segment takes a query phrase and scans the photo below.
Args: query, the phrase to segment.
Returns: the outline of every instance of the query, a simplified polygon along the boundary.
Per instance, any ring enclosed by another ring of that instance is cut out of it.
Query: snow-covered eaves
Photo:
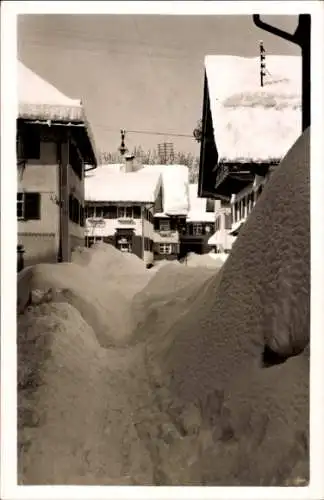
[[[277,56],[267,55],[266,60],[267,73],[264,79],[264,86],[260,87],[260,59],[229,56],[206,56],[205,65],[215,143],[218,151],[218,162],[278,162],[285,155],[301,133],[302,127],[301,101],[302,73],[302,62],[300,56]]]
[[[60,121],[83,122],[85,118],[81,100],[69,98],[26,66],[20,61],[18,61],[18,112],[20,118],[49,120],[54,121]]]
[[[63,94],[55,87],[24,65],[21,61],[17,61],[18,79],[18,118],[40,123],[49,122],[79,126],[75,128],[75,134],[79,137],[80,147],[84,156],[84,161],[92,166],[97,164],[97,155],[94,138],[89,121],[87,119],[82,103],[80,99],[72,99]]]
[[[85,201],[102,202],[145,203],[155,203],[162,185],[160,172],[146,172],[142,171],[130,172],[126,172],[114,171],[104,166],[100,166],[94,171],[88,173],[85,179]]]
[[[189,209],[187,217],[187,222],[215,222],[215,212],[207,212],[206,207],[207,209],[207,202],[206,198],[202,198],[198,197],[198,184],[189,184]]]
[[[187,216],[189,209],[189,170],[186,165],[171,164],[169,165],[143,165],[142,171],[151,172],[159,172],[162,178],[163,192],[163,212],[167,215],[172,216]]]

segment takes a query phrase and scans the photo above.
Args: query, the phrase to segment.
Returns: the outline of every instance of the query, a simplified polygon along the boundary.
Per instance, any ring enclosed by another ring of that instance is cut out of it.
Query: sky
[[[24,64],[70,97],[82,99],[92,128],[97,150],[114,153],[120,145],[120,128],[126,129],[126,145],[130,151],[140,144],[145,150],[156,148],[158,143],[173,142],[175,151],[199,154],[199,145],[193,140],[192,132],[202,114],[204,67],[204,56],[220,54],[254,57],[259,56],[259,42],[262,38],[267,54],[300,55],[297,46],[265,32],[253,25],[252,16],[219,16],[111,15],[48,15],[20,15],[18,19],[18,57]],[[297,16],[263,16],[262,19],[293,33],[298,23]],[[167,134],[180,134],[173,137]]]

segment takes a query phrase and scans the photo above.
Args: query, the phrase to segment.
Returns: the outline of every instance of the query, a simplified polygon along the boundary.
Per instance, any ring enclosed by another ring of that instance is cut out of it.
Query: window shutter
[[[25,195],[25,219],[28,220],[39,220],[41,217],[41,208],[40,204],[41,200],[40,193],[36,193],[26,192]]]

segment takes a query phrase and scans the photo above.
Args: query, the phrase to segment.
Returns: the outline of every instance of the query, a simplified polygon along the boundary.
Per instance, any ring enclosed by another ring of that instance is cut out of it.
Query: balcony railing
[[[176,235],[177,231],[173,230],[160,230],[158,231],[161,237],[171,237]]]
[[[118,218],[117,221],[119,224],[128,225],[135,225],[135,220],[132,218],[127,218],[121,217],[123,218]]]

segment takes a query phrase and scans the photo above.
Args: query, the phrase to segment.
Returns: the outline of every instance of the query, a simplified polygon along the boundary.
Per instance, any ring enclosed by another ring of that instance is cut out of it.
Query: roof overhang
[[[214,136],[212,117],[210,107],[210,99],[206,72],[205,74],[203,110],[202,127],[203,129],[200,153],[199,176],[198,181],[198,196],[205,198],[211,198],[229,201],[233,193],[235,194],[252,182],[255,175],[265,176],[271,167],[275,166],[280,161],[256,162],[248,161],[239,158],[235,161],[229,162],[219,161],[217,147]]]
[[[271,56],[271,65],[280,76],[288,72],[289,78],[277,78],[276,83],[260,91],[249,84],[251,66],[255,66],[257,59],[241,58],[226,56],[207,56],[205,60],[205,68],[202,119],[202,137],[200,147],[199,179],[198,192],[200,197],[228,200],[231,194],[238,191],[241,183],[242,187],[251,181],[251,175],[265,176],[269,170],[279,163],[285,152],[286,142],[288,148],[299,134],[300,110],[300,99],[298,81],[300,58],[293,56]],[[263,137],[271,136],[272,131],[278,139],[275,148],[269,141],[259,146],[250,130],[257,129],[258,122],[262,124]],[[233,80],[226,86],[226,76],[233,76]],[[279,85],[287,80],[289,84],[283,90]],[[253,106],[249,104],[251,96],[255,99]],[[280,107],[287,107],[288,114],[283,112]],[[252,121],[254,129],[245,124]],[[214,69],[217,64],[217,73]],[[257,118],[252,120],[251,116]],[[243,91],[241,88],[242,79]]]
[[[97,167],[97,157],[92,133],[90,127],[84,122],[77,121],[55,120],[33,117],[25,117],[19,114],[18,121],[23,123],[48,127],[56,127],[65,130],[69,130],[82,156],[84,163],[85,164],[90,166],[89,170]]]
[[[202,137],[200,151],[199,173],[198,180],[198,196],[206,198],[217,198],[217,193],[215,192],[216,174],[216,168],[218,160],[218,154],[215,142],[213,128],[208,87],[207,75],[205,71],[204,82],[203,105],[202,128]]]

